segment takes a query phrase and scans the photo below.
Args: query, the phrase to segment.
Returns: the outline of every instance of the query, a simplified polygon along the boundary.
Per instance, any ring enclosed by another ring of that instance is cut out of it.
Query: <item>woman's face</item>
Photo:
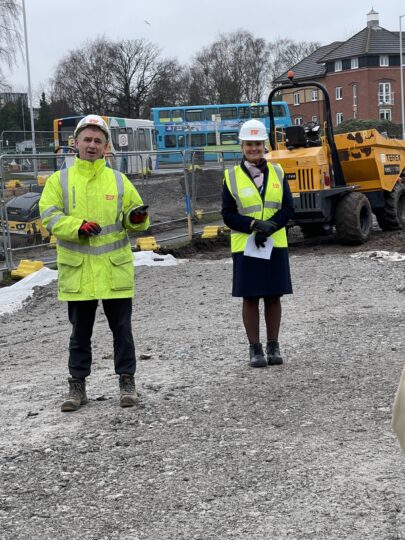
[[[246,160],[253,163],[257,163],[264,155],[264,141],[242,141],[242,151]]]

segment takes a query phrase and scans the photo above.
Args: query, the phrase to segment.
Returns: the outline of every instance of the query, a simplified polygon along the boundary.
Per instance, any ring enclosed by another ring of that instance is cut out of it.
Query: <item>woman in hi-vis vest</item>
[[[278,365],[283,363],[278,340],[281,317],[281,296],[292,293],[287,238],[285,226],[294,214],[293,199],[281,166],[268,163],[264,160],[265,142],[268,137],[264,124],[257,120],[249,120],[241,126],[239,134],[243,156],[240,165],[227,169],[225,173],[222,200],[222,215],[225,223],[231,230],[231,246],[233,261],[233,283],[232,296],[243,298],[242,316],[249,343],[249,362],[252,367],[264,367],[268,365]],[[264,353],[259,334],[260,323],[259,310],[259,302],[262,297],[264,301],[264,313],[267,336],[266,352]]]

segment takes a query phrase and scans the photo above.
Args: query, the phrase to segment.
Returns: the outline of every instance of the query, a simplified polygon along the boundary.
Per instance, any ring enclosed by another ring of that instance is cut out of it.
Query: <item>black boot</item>
[[[279,365],[283,364],[283,359],[280,354],[280,350],[278,341],[274,340],[270,340],[267,342],[266,349],[267,359],[268,365]]]
[[[267,361],[264,355],[263,350],[261,343],[255,343],[250,345],[250,366],[253,367],[263,367],[267,366]]]
[[[86,393],[86,381],[83,379],[78,379],[71,377],[68,378],[69,388],[69,394],[66,400],[62,403],[61,408],[61,412],[69,412],[78,410],[80,406],[88,403],[88,399]]]
[[[138,397],[135,388],[135,384],[134,375],[126,374],[121,374],[119,378],[120,398],[120,407],[130,407],[134,406],[136,402]]]

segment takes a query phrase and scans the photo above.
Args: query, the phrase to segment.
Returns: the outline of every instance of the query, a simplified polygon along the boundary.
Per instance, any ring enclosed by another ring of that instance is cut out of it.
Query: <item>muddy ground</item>
[[[94,332],[94,367],[88,382],[89,404],[76,413],[62,414],[59,407],[66,385],[67,342],[70,333],[65,304],[57,302],[55,283],[37,291],[21,311],[0,318],[0,539],[169,540],[366,539],[405,539],[405,461],[390,427],[391,407],[405,357],[404,331],[405,263],[350,256],[361,250],[405,251],[403,233],[374,233],[369,243],[361,247],[339,247],[332,238],[304,241],[299,234],[289,236],[294,294],[283,299],[282,349],[285,365],[257,370],[247,367],[247,344],[240,316],[240,300],[230,297],[231,268],[226,241],[192,246],[177,255],[191,259],[174,267],[137,267],[133,324],[138,356],[137,387],[141,396],[137,408],[122,410],[118,405],[118,384],[112,368],[112,343],[103,311],[99,310]]]

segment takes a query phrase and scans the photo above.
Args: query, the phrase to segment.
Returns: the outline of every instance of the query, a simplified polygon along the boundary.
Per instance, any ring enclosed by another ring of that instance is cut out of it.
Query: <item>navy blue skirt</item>
[[[233,281],[232,296],[239,297],[250,297],[281,296],[285,294],[292,294],[292,287],[289,262],[288,248],[273,248],[270,260],[261,259],[245,256],[242,252],[233,254]]]

